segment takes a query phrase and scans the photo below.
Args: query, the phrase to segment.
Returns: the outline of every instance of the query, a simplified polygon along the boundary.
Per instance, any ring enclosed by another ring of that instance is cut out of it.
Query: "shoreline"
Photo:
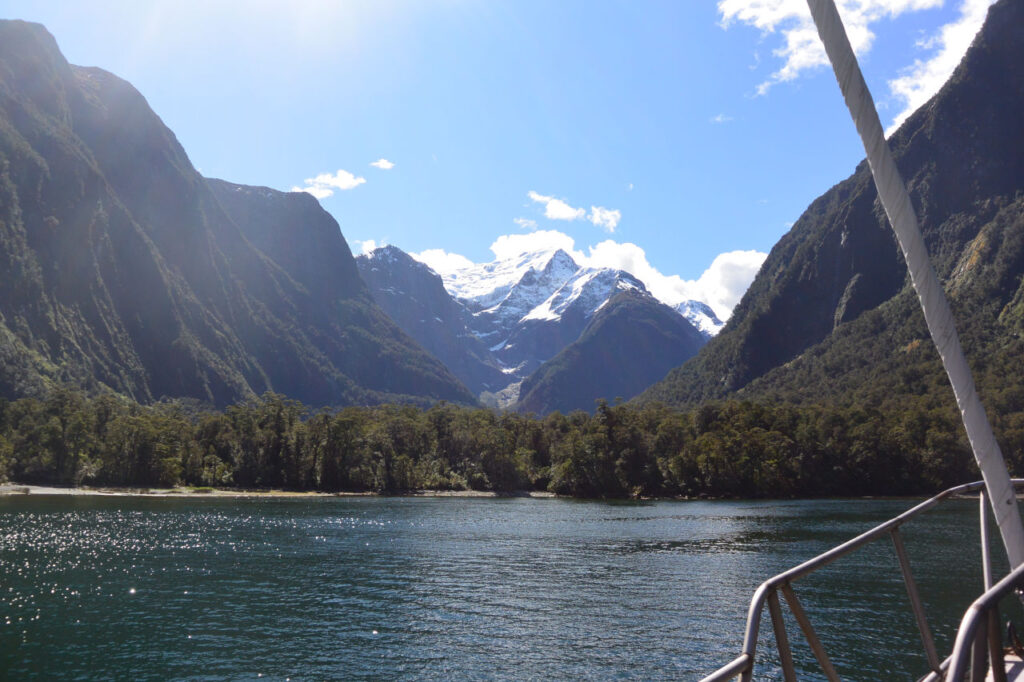
[[[55,496],[165,497],[172,498],[239,498],[262,497],[286,498],[321,497],[442,497],[479,498],[510,498],[514,497],[553,498],[556,494],[542,491],[525,491],[510,493],[468,490],[456,491],[433,490],[391,494],[372,492],[344,492],[330,493],[314,491],[262,490],[245,490],[218,488],[193,488],[187,487],[167,488],[61,487],[7,483],[0,485],[0,496],[44,495]]]
[[[491,499],[527,498],[538,499],[577,499],[586,500],[591,498],[575,498],[545,491],[525,491],[503,492],[468,490],[429,490],[388,493],[370,491],[364,492],[341,492],[298,491],[275,489],[241,489],[206,487],[149,488],[137,487],[91,486],[73,487],[48,486],[7,482],[0,485],[0,498],[12,496],[85,496],[175,498],[338,498],[355,497],[432,498],[468,498]],[[690,497],[592,498],[609,502],[653,502],[664,501],[701,502],[724,501],[792,501],[824,498],[722,498],[698,496]],[[867,496],[835,497],[826,499],[881,500],[911,500],[926,499],[921,496]],[[964,499],[978,499],[977,493],[955,496]],[[1024,491],[1017,495],[1018,500],[1024,501]]]

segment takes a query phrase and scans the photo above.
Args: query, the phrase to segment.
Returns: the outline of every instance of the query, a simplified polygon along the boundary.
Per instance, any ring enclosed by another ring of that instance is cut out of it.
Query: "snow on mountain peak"
[[[694,300],[687,300],[678,304],[675,309],[701,332],[706,338],[714,337],[721,330],[725,323],[721,321],[707,304]]]
[[[612,268],[581,267],[567,251],[561,248],[548,248],[514,254],[504,253],[490,263],[474,264],[441,274],[444,285],[450,294],[463,303],[476,319],[473,332],[492,343],[505,339],[515,325],[522,321],[537,320],[557,321],[570,307],[575,306],[587,319],[618,291],[629,289],[648,291],[644,283],[630,273]],[[686,301],[671,305],[707,338],[715,335],[724,325],[707,305],[698,301]]]
[[[562,272],[570,273],[575,272],[580,267],[568,253],[561,249],[557,249],[552,255],[544,269],[544,273],[556,276]]]
[[[551,278],[558,277],[562,272],[567,277],[579,267],[568,253],[561,249],[525,252],[511,258],[500,259],[484,264],[477,264],[442,275],[445,287],[452,295],[472,307],[487,309],[501,303],[528,272],[547,273]]]
[[[580,268],[544,301],[529,312],[521,319],[558,320],[570,307],[575,306],[580,309],[584,318],[588,318],[601,309],[618,290],[636,289],[646,292],[644,285],[630,274],[623,271],[606,268]]]

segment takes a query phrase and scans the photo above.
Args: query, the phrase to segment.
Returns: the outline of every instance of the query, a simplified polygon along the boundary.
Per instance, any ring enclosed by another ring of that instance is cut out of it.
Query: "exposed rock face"
[[[440,277],[429,268],[396,247],[386,246],[355,259],[358,269],[378,304],[401,328],[446,365],[475,394],[498,391],[509,383],[508,376],[486,346],[467,326],[468,311],[446,291]]]
[[[443,366],[402,333],[372,301],[335,221],[310,197],[204,179],[196,172],[176,138],[130,84],[100,69],[70,66],[42,26],[5,20],[0,23],[0,351],[0,396],[16,397],[38,393],[53,383],[68,382],[96,390],[110,388],[142,402],[167,397],[193,397],[219,406],[272,389],[312,405],[335,405],[393,400],[474,400],[463,385]]]

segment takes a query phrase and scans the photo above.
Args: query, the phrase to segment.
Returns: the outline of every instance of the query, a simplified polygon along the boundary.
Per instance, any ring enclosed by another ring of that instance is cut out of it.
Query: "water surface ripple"
[[[749,596],[761,581],[911,506],[909,501],[703,502],[607,503],[544,499],[319,498],[311,499],[175,499],[29,496],[0,498],[0,675],[7,679],[532,679],[696,679],[738,655]],[[922,656],[891,545],[881,543],[795,585],[842,676],[852,679],[909,679],[924,671]],[[975,502],[955,502],[906,530],[907,545],[941,648],[948,649],[953,627],[979,586]],[[759,678],[779,678],[770,635],[762,638],[767,664]],[[811,653],[795,644],[802,671],[814,671]]]

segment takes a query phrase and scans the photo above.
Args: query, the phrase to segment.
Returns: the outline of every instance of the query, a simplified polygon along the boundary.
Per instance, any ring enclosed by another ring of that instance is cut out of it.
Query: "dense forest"
[[[630,404],[599,403],[596,410],[533,416],[462,406],[474,397],[446,366],[416,345],[374,302],[335,220],[308,196],[202,178],[173,134],[129,84],[102,70],[70,66],[44,28],[16,21],[0,24],[0,171],[0,396],[0,473],[0,480],[39,484],[150,487],[188,486],[399,493],[425,489],[540,490],[585,497],[708,496],[762,497],[925,493],[978,476],[937,354],[933,348],[866,164],[815,201],[777,244],[725,328],[699,352]],[[890,138],[939,276],[947,287],[969,361],[1012,471],[1024,471],[1024,279],[1024,133],[1019,114],[1024,105],[1024,4],[1003,0],[944,89]],[[551,362],[547,394],[576,392],[595,372],[635,379],[649,360],[680,346],[657,324],[644,342],[588,338]],[[641,332],[643,319],[622,315],[605,327]],[[531,401],[529,381],[521,394],[526,408],[545,412],[555,401]],[[594,404],[576,394],[562,407]],[[451,326],[438,345],[451,345]]]
[[[426,410],[410,406],[353,407],[312,412],[298,402],[273,393],[216,412],[183,400],[143,406],[111,395],[92,397],[70,390],[56,390],[43,400],[0,401],[0,479],[39,484],[153,487],[185,486],[397,493],[424,490],[546,491],[582,497],[708,496],[757,497],[924,494],[979,477],[954,410],[906,397],[882,410],[862,407],[771,405],[736,401],[708,404],[687,412],[655,404],[599,404],[593,416],[581,411],[538,417],[439,403]],[[1012,469],[1019,470],[1024,453],[1024,429],[1003,423],[999,435]]]

